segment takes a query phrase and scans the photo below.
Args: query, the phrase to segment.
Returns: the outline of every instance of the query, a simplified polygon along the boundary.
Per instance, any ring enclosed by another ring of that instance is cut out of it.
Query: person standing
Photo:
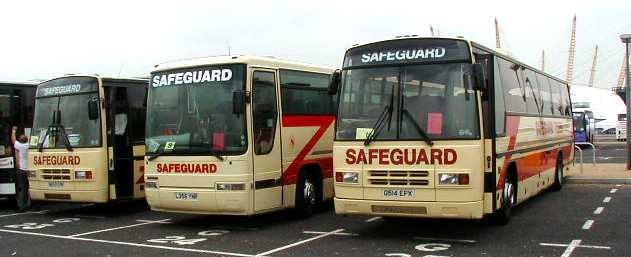
[[[27,154],[28,150],[28,137],[24,135],[20,135],[16,140],[17,127],[13,126],[11,136],[11,141],[14,146],[17,166],[16,173],[15,187],[16,189],[16,196],[18,211],[23,213],[30,205],[30,199],[28,191],[29,187],[28,174],[28,158]]]

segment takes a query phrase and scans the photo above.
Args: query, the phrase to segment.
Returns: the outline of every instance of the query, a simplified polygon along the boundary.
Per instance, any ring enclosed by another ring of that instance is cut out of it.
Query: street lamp
[[[625,60],[627,60],[625,73],[626,75],[626,85],[625,89],[626,105],[626,114],[627,120],[626,124],[627,144],[627,170],[631,170],[631,124],[630,120],[631,116],[631,91],[630,87],[631,87],[629,71],[629,44],[631,41],[631,34],[623,34],[619,36],[621,40],[625,45]]]

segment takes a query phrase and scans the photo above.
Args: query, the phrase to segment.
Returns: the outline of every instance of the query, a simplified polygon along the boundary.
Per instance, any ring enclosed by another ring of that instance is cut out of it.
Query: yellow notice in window
[[[39,143],[38,142],[39,137],[37,136],[31,136],[29,143],[30,146],[35,146]]]
[[[360,140],[367,139],[369,135],[373,133],[374,130],[371,128],[356,128],[356,139],[362,139]]]
[[[173,141],[169,142],[166,142],[165,147],[164,145],[164,150],[166,151],[170,151],[174,150],[176,142],[172,142]]]

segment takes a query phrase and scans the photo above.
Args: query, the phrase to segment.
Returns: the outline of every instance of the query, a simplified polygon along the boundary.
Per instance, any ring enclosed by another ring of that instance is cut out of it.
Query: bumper
[[[30,188],[29,191],[32,200],[52,201],[69,202],[79,202],[100,203],[104,203],[109,201],[109,194],[108,190],[92,191],[81,191],[59,190],[43,190]]]
[[[335,210],[337,214],[361,214],[368,215],[391,216],[411,217],[434,218],[471,219],[481,219],[483,216],[483,201],[463,202],[416,202],[394,201],[364,200],[346,199],[334,198]]]
[[[251,191],[247,190],[241,191],[236,191],[218,192],[214,190],[208,190],[179,188],[146,189],[146,198],[151,210],[157,211],[168,212],[199,214],[228,215],[250,215],[254,214],[251,207],[252,205]],[[186,192],[197,193],[197,200],[180,200],[175,198],[176,192]]]

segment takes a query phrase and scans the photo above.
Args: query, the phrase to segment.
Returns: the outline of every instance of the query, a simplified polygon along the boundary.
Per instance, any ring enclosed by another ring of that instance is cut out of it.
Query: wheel
[[[562,158],[558,158],[557,161],[555,175],[555,180],[551,188],[553,189],[551,190],[557,191],[561,190],[563,186],[563,167]]]
[[[509,171],[505,177],[504,186],[502,193],[502,205],[501,209],[496,212],[493,218],[494,223],[499,225],[503,225],[507,224],[510,219],[511,213],[511,209],[516,205],[517,199],[517,188],[516,179],[513,178],[513,173]]]
[[[311,215],[314,211],[319,201],[318,199],[319,191],[318,184],[309,173],[304,171],[300,173],[299,178],[298,184],[296,186],[296,204],[295,209],[299,217],[307,217]]]

